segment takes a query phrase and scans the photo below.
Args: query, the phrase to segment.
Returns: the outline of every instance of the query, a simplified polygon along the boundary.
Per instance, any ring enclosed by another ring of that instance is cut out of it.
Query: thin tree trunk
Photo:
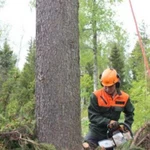
[[[97,90],[98,86],[98,75],[97,60],[97,34],[96,19],[95,12],[96,8],[95,10],[96,1],[94,0],[93,1],[93,13],[92,11],[93,19],[92,23],[93,37],[93,61],[94,59],[93,68],[93,78],[94,84],[93,82],[94,87],[94,91]]]

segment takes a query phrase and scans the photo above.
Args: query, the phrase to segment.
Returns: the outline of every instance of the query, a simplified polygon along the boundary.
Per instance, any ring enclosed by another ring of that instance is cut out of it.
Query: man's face
[[[109,95],[113,95],[116,91],[116,85],[115,84],[111,86],[104,86],[104,88],[105,92],[109,94]]]

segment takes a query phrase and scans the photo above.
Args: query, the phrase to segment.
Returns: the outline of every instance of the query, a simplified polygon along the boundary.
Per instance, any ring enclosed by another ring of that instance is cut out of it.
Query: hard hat
[[[102,74],[100,76],[100,81],[103,86],[111,86],[115,84],[120,82],[119,75],[118,75],[116,70],[114,69],[109,68],[105,70],[104,70]]]

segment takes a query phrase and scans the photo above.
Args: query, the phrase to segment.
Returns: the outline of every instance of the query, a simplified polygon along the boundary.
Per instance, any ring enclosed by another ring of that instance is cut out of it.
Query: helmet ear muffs
[[[101,86],[103,87],[103,85],[101,81],[102,74],[100,74],[99,77]]]
[[[120,82],[117,82],[116,84],[116,88],[120,88]]]
[[[117,77],[119,80],[119,82],[116,83],[116,88],[120,88],[120,84],[122,84],[120,82],[120,77],[118,73],[117,72]]]
[[[117,72],[117,78],[121,79],[120,78],[120,76]]]

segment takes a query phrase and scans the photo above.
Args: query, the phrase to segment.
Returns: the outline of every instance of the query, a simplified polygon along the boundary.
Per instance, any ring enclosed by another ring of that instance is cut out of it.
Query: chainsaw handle
[[[118,123],[118,129],[117,129],[118,131],[121,125],[122,125],[127,128],[127,129],[130,133],[130,134],[133,139],[133,134],[131,130],[131,129],[128,124],[124,123]],[[110,128],[108,128],[107,134],[107,138],[111,138],[113,134],[114,131],[116,131],[116,129],[114,130]]]
[[[130,133],[130,134],[133,139],[133,134],[129,125],[125,123],[119,123],[119,126],[122,125],[127,128],[127,129]]]

